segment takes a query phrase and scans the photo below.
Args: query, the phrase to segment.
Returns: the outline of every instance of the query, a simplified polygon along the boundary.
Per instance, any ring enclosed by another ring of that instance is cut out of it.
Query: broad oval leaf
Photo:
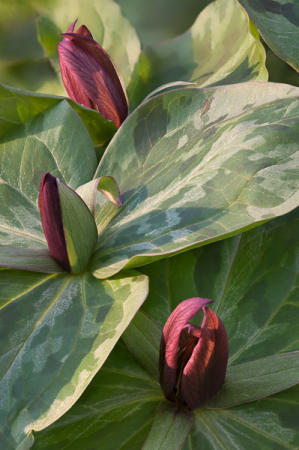
[[[145,49],[136,68],[136,74],[128,92],[130,97],[137,103],[149,92],[161,85],[179,80],[196,82],[200,87],[235,83],[253,80],[268,80],[268,74],[265,65],[265,51],[259,39],[258,33],[250,23],[246,13],[236,0],[216,0],[206,7],[199,15],[192,26],[182,35]]]
[[[23,446],[32,430],[41,430],[56,420],[69,409],[82,393],[103,363],[122,333],[146,298],[148,287],[147,277],[134,272],[105,282],[96,279],[88,273],[79,276],[63,275],[49,275],[3,270],[0,275],[0,319],[1,325],[0,380],[1,400],[0,423],[0,448],[16,448],[18,444]]]
[[[299,71],[299,57],[298,52],[299,30],[299,5],[297,0],[239,0],[240,4],[245,8],[252,20],[259,30],[265,41],[273,51],[275,53],[289,64],[296,70]]]
[[[298,147],[299,89],[286,85],[257,82],[250,82],[241,84],[202,89],[182,89],[156,97],[142,105],[128,118],[108,147],[95,176],[109,174],[117,180],[124,204],[118,211],[111,211],[110,223],[99,237],[98,246],[92,265],[95,275],[100,278],[108,277],[127,266],[131,267],[143,265],[157,259],[223,238],[290,211],[298,205],[298,179],[295,175],[298,158]]]

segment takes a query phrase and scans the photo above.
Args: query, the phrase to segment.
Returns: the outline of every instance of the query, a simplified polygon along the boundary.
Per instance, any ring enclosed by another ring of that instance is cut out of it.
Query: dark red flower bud
[[[224,382],[228,358],[228,340],[225,328],[219,317],[206,305],[213,301],[201,298],[190,298],[180,303],[169,317],[164,327],[161,340],[159,365],[160,369],[160,383],[165,395],[169,400],[186,405],[192,409],[204,406],[221,388]],[[200,328],[188,323],[202,308],[204,317]]]
[[[115,68],[108,55],[104,50],[93,38],[89,30],[84,25],[80,27],[74,32],[76,21],[70,27],[67,32],[63,34],[64,38],[58,45],[58,50],[62,79],[68,95],[74,100],[83,105],[96,110],[107,119],[113,121],[118,128],[127,116],[128,112],[128,101],[124,90]]]
[[[70,265],[66,247],[66,243],[65,238],[62,220],[62,215],[60,202],[57,183],[57,179],[48,173],[45,173],[42,178],[39,195],[39,206],[42,225],[51,255],[65,270],[70,271]]]
[[[85,203],[79,195],[69,187],[53,176],[49,173],[44,173],[41,183],[39,197],[39,205],[42,225],[49,249],[53,258],[67,271],[75,273],[79,273],[84,270],[96,245],[98,235],[96,225],[93,216]]]

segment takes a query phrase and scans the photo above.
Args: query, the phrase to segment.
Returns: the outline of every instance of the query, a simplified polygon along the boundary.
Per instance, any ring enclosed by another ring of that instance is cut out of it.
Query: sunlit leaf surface
[[[181,89],[156,97],[144,104],[129,116],[111,142],[98,168],[96,176],[109,174],[117,180],[123,200],[123,206],[111,212],[111,220],[104,230],[101,221],[96,218],[101,233],[92,267],[96,276],[104,278],[118,271],[125,266],[131,267],[145,264],[159,258],[231,235],[294,209],[298,204],[298,177],[295,173],[298,162],[298,147],[299,89],[286,85],[257,82],[250,82],[241,84],[202,89]]]

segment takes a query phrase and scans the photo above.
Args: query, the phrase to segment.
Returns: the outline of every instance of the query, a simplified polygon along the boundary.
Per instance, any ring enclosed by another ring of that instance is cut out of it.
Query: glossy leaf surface
[[[163,257],[231,235],[294,209],[298,204],[298,179],[295,175],[298,131],[299,103],[298,99],[299,89],[284,85],[274,85],[270,83],[253,82],[242,84],[203,89],[182,89],[159,96],[147,102],[130,115],[108,147],[95,176],[110,174],[117,180],[124,204],[120,209],[111,211],[111,221],[104,231],[101,223],[96,219],[100,233],[98,244],[92,267],[97,277],[106,278],[126,266],[132,267],[142,265]]]
[[[122,333],[127,326],[147,295],[147,277],[134,273],[108,281],[100,281],[88,274],[78,276],[64,275],[48,275],[4,270],[0,276],[1,368],[0,380],[1,390],[0,436],[1,448],[14,448],[24,440],[32,430],[41,430],[56,420],[71,407],[85,389],[105,360]]]
[[[166,83],[177,81],[195,81],[200,87],[235,83],[253,80],[268,80],[268,74],[265,65],[265,51],[259,39],[258,33],[250,23],[246,13],[235,0],[217,0],[206,7],[199,15],[192,26],[184,34],[151,47],[146,48],[139,63],[141,71],[138,78],[129,89],[129,96],[142,100],[144,96],[154,89]]]
[[[246,9],[251,19],[257,27],[266,42],[273,51],[275,53],[289,64],[296,70],[299,71],[299,58],[298,51],[299,29],[299,5],[297,0],[239,0],[240,4]]]

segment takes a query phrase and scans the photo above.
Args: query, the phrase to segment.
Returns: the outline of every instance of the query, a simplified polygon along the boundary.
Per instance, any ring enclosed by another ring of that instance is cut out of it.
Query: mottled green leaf
[[[1,400],[0,421],[0,448],[15,449],[17,445],[27,439],[31,430],[41,430],[56,420],[71,407],[85,389],[100,367],[146,297],[148,288],[147,277],[134,272],[105,282],[96,279],[87,273],[79,276],[63,275],[48,275],[6,270],[0,274],[0,320],[1,324],[0,379]]]
[[[20,124],[25,122],[43,112],[51,107],[61,103],[65,98],[23,91],[18,90],[0,83],[0,137],[8,131]],[[113,122],[110,122],[105,119],[97,112],[81,105],[69,99],[66,99],[73,109],[77,112],[84,123],[95,145],[103,144],[109,140],[115,132],[116,128]]]
[[[57,44],[57,36],[58,32],[65,33],[73,21],[78,17],[78,26],[83,24],[87,26],[94,38],[108,53],[118,72],[124,81],[125,87],[129,84],[134,69],[139,57],[140,51],[140,42],[134,29],[127,20],[121,13],[119,6],[112,0],[87,0],[83,3],[79,0],[67,0],[62,2],[54,1],[51,8],[47,11],[47,16],[38,23],[40,41],[48,55],[53,58],[55,67],[57,67],[57,54],[55,54],[54,49]]]
[[[149,431],[155,411],[162,398],[162,393],[158,384],[134,360],[122,342],[119,342],[105,364],[79,400],[68,413],[46,430],[35,434],[36,442],[33,449],[55,450],[59,447],[63,449],[70,447],[75,450],[98,448],[109,450],[140,450]]]
[[[170,450],[168,449],[177,450],[181,449],[194,423],[194,415],[190,410],[184,409],[176,409],[168,402],[165,401],[160,404],[158,409],[156,412],[150,432],[142,448],[144,450]]]
[[[250,82],[241,84],[201,89],[181,89],[154,98],[144,104],[129,116],[108,147],[95,176],[110,174],[118,181],[124,205],[112,214],[108,227],[103,230],[102,224],[97,222],[101,233],[92,267],[97,277],[106,278],[126,266],[132,267],[145,264],[157,259],[223,238],[290,211],[298,205],[298,178],[295,174],[298,157],[298,147],[299,89],[285,85],[257,82]]]
[[[43,250],[47,249],[47,244],[43,233],[37,201],[41,179],[44,172],[49,171],[74,189],[89,180],[93,175],[97,162],[93,146],[85,127],[79,117],[66,101],[62,101],[32,118],[27,120],[0,138],[0,171],[1,175],[0,184],[0,245]],[[22,254],[22,265],[12,260],[4,248],[0,253],[1,264],[5,264],[5,254],[9,257],[7,264],[13,263],[13,267],[23,268],[25,253]],[[29,256],[28,269],[32,270],[32,257]],[[40,266],[41,272],[44,267]]]
[[[299,5],[298,0],[239,0],[240,4],[244,7],[255,24],[266,42],[273,51],[295,69],[299,72],[299,56],[298,52],[299,30]]]
[[[199,15],[192,27],[182,35],[149,48],[145,50],[137,68],[136,78],[129,89],[129,96],[138,102],[148,93],[159,86],[170,82],[179,80],[196,82],[201,87],[214,85],[235,83],[253,80],[268,80],[268,75],[265,65],[265,50],[259,40],[258,34],[250,23],[246,13],[235,0],[217,0],[205,8]]]

